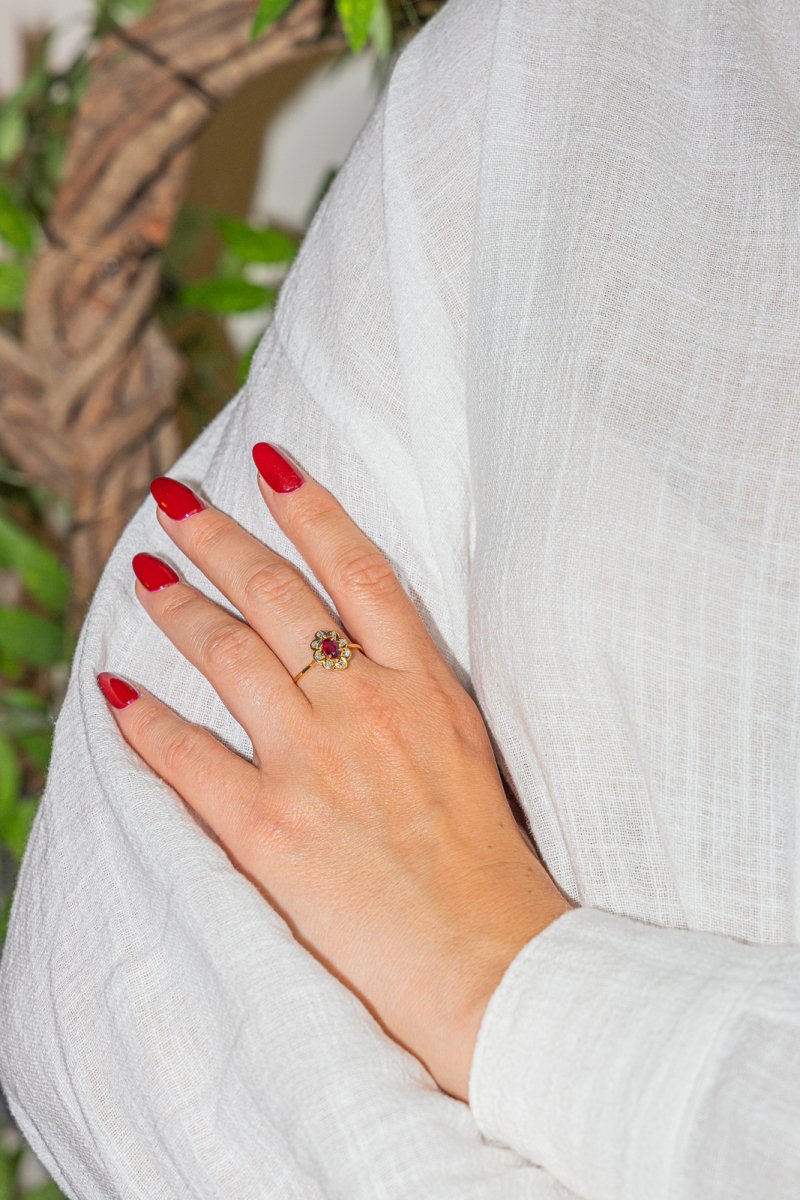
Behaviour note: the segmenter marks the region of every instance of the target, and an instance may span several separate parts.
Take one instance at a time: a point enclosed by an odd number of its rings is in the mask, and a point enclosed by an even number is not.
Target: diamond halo
[[[352,652],[346,639],[342,637],[334,630],[318,630],[310,644],[315,660],[326,669],[346,669],[352,656]]]

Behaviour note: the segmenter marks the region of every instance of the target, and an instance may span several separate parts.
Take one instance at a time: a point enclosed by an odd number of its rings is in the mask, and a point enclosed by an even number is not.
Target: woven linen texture
[[[94,678],[101,669],[125,674],[247,756],[253,749],[210,685],[151,623],[133,595],[132,554],[153,551],[220,603],[232,607],[161,532],[148,496],[111,554],[80,635],[43,800],[22,865],[0,972],[0,1080],[22,1130],[66,1194],[76,1200],[392,1200],[424,1196],[436,1200],[790,1200],[800,1193],[800,973],[797,817],[800,771],[800,10],[794,0],[451,0],[408,46],[314,220],[241,390],[170,471],[298,566],[330,601],[259,499],[250,446],[274,440],[333,492],[393,562],[445,657],[477,700],[548,869],[577,906],[519,952],[491,1000],[478,1039],[467,1106],[441,1093],[419,1062],[386,1037],[359,1002],[305,951],[177,795],[124,744]]]

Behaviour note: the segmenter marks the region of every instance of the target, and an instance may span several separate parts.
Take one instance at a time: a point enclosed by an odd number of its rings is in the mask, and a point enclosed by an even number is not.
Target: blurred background
[[[66,685],[76,637],[108,553],[156,474],[161,474],[239,389],[307,226],[377,99],[403,46],[441,6],[441,0],[2,0],[0,7],[0,951],[5,937],[14,885],[46,775],[54,725]],[[0,1095],[0,1200],[53,1200],[61,1195],[25,1144]]]

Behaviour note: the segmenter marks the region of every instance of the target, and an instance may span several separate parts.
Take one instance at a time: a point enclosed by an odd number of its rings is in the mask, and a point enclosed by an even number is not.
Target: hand
[[[245,617],[239,620],[186,583],[164,562],[144,553],[134,557],[136,595],[154,622],[212,685],[253,743],[254,762],[237,755],[209,732],[184,720],[155,696],[104,672],[98,677],[126,742],[205,820],[233,862],[284,918],[298,940],[358,996],[391,1036],[420,1059],[443,1089],[466,1101],[473,1048],[485,1007],[510,962],[529,940],[571,907],[546,872],[512,816],[481,713],[442,658],[387,560],[324,487],[296,470],[265,442],[254,447],[260,490],[268,509],[326,589],[349,632],[329,613],[300,571],[181,484],[163,477],[152,484],[160,526]],[[353,649],[344,668],[313,666],[296,684],[292,679],[312,659],[315,631],[334,630],[364,650]]]

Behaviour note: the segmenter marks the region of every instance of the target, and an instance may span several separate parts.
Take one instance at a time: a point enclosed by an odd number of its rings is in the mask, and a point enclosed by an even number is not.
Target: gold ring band
[[[335,669],[344,670],[349,666],[353,649],[364,650],[359,643],[350,643],[334,630],[326,631],[318,630],[310,644],[314,656],[309,664],[293,677],[293,682],[297,683],[300,678],[315,665],[320,664],[323,668],[331,670]]]

